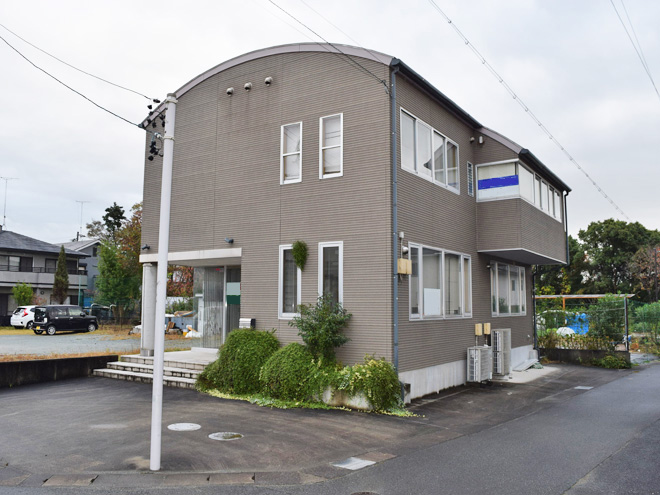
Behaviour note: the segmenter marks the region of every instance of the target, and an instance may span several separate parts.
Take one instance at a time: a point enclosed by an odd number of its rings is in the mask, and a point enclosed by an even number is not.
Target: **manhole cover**
[[[167,427],[169,430],[176,431],[193,431],[198,430],[202,427],[198,424],[190,423],[175,423],[177,424],[172,424]]]
[[[350,457],[340,462],[331,464],[334,466],[351,470],[358,470],[376,463],[373,461],[367,460],[354,457]]]
[[[210,439],[224,441],[229,441],[238,439],[243,438],[243,434],[232,432],[217,432],[211,434],[208,436]]]

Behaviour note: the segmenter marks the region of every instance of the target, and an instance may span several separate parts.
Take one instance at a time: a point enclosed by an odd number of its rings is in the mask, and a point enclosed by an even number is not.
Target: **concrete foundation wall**
[[[90,376],[94,369],[105,368],[108,362],[118,361],[118,354],[101,356],[25,361],[0,362],[0,388],[67,379]]]

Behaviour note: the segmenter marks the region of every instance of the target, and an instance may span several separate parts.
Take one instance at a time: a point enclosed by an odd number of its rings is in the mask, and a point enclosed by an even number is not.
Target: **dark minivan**
[[[33,329],[36,334],[41,334],[45,331],[49,335],[53,335],[58,331],[83,331],[94,332],[98,327],[98,323],[96,317],[87,315],[80,306],[68,305],[47,305],[36,307],[34,313],[34,324]]]

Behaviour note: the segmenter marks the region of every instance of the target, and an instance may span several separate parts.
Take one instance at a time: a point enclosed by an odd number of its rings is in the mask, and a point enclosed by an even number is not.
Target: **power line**
[[[272,0],[267,0],[273,5],[283,12],[323,41],[328,45],[338,52],[337,56],[344,55],[347,61],[355,66],[359,69],[372,77],[384,86],[387,92],[389,93],[389,88],[386,81],[381,79],[354,59],[349,55],[345,53],[336,46],[328,41],[309,27],[285,10]],[[332,52],[326,48],[327,51]],[[318,43],[321,47],[320,43]]]
[[[632,38],[624,21],[615,5],[613,0],[610,1],[614,10],[638,56],[643,67],[652,84],[657,96],[660,100],[660,94],[648,66],[640,43],[638,39],[624,3],[623,0],[621,2],[635,39]]]
[[[439,6],[432,0],[427,0],[436,10],[445,19],[464,42],[478,58],[482,63],[525,111],[530,117],[549,138],[564,154],[585,176],[607,201],[624,217],[629,221],[631,220],[616,203],[605,192],[577,161],[553,135],[540,120],[518,96],[503,78],[458,28]]]
[[[153,99],[137,91],[131,89],[112,82],[100,77],[78,68],[67,62],[53,55],[23,38],[2,24],[0,22],[0,26],[24,42],[36,49],[67,66],[75,70],[109,84],[119,88],[133,93],[143,97],[149,100]]]
[[[97,107],[106,112],[130,124],[139,128],[142,128],[142,126],[138,124],[134,123],[123,117],[100,105],[89,98],[80,92],[69,86],[45,70],[38,66],[29,59],[7,41],[4,37],[0,36],[0,39],[3,41],[12,49],[33,66],[64,86],[68,89],[82,97]]]

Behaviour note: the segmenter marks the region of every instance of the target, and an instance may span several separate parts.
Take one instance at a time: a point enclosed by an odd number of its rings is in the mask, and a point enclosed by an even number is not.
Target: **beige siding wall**
[[[303,239],[309,246],[309,257],[302,275],[302,303],[314,303],[317,297],[318,241],[344,241],[344,305],[353,315],[347,334],[352,342],[338,353],[345,363],[361,361],[366,352],[391,359],[391,243],[389,99],[382,85],[333,53],[295,53],[269,56],[234,66],[208,79],[180,97],[177,105],[170,252],[226,248],[225,237],[234,238],[233,247],[242,248],[241,316],[256,318],[258,329],[275,328],[283,344],[297,339],[297,330],[278,318],[278,246]],[[344,176],[337,178],[319,180],[319,117],[343,112],[344,148]],[[282,124],[303,121],[302,162],[302,183],[280,185],[280,136]],[[146,161],[143,241],[152,246],[151,254],[157,252],[157,241],[160,180],[160,160]],[[388,80],[388,67],[361,58],[360,63],[384,80]],[[242,86],[251,81],[254,89],[247,93]],[[265,77],[275,79],[269,88],[263,84]],[[234,96],[226,96],[227,87],[235,87]]]
[[[411,321],[409,317],[409,277],[402,277],[399,282],[399,365],[402,372],[466,360],[466,348],[475,344],[474,323],[491,322],[493,328],[512,328],[512,346],[533,344],[531,308],[526,316],[493,318],[490,308],[490,273],[486,266],[491,259],[477,253],[478,233],[476,198],[467,195],[467,161],[474,164],[515,158],[515,154],[487,137],[483,146],[475,142],[470,144],[470,137],[480,135],[470,127],[445,110],[401,76],[397,76],[397,101],[399,105],[459,144],[460,176],[460,194],[456,194],[402,169],[400,165],[400,141],[398,148],[398,212],[399,230],[405,231],[405,243],[417,243],[470,255],[472,263],[472,317],[440,320]],[[527,301],[531,302],[531,271],[528,266]],[[486,154],[485,148],[493,152]]]

